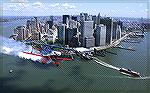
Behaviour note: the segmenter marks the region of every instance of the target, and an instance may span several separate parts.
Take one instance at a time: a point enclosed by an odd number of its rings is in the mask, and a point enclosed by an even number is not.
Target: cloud
[[[30,1],[26,0],[11,0],[11,2],[22,3],[26,3]]]
[[[63,5],[62,3],[62,7],[64,7],[66,9],[75,9],[75,6],[73,5],[69,5],[68,3],[64,3]]]
[[[75,7],[76,6],[72,5],[68,8],[75,9]]]
[[[32,4],[33,8],[38,8],[42,7],[42,3],[40,2],[36,2]]]
[[[145,9],[146,13],[148,10],[149,9]]]
[[[55,3],[57,4],[52,4],[49,6],[55,7],[59,6],[59,3]]]
[[[69,7],[69,4],[68,3],[64,3],[63,5],[62,3],[62,6],[67,7]]]
[[[4,3],[2,7],[3,9],[3,11],[10,11],[10,13],[13,12],[17,11],[21,11],[24,10],[22,11],[29,9],[30,7],[30,4],[28,3]],[[30,9],[30,10],[31,10],[32,9]]]
[[[129,7],[127,6],[124,8],[129,9]]]
[[[139,4],[139,7],[143,7],[143,4]]]

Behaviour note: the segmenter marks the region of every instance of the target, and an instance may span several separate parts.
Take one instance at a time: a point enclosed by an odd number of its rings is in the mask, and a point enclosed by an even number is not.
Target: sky
[[[149,15],[150,14],[148,10],[150,5],[149,5],[148,1],[140,2],[131,2],[131,0],[127,0],[124,2],[122,2],[118,0],[115,1],[117,2],[113,2],[109,0],[101,1],[102,2],[96,1],[89,1],[83,0],[82,2],[75,0],[70,1],[64,0],[42,0],[3,0],[1,4],[1,8],[2,16],[41,16],[58,15],[62,15],[66,14],[73,15],[77,15],[83,12],[87,13],[91,15],[98,15],[99,12],[101,15],[101,16],[120,17],[142,17],[147,18]]]

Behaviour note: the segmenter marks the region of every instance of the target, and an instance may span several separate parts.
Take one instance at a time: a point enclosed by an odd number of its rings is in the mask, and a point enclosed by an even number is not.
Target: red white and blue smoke
[[[40,61],[42,57],[38,56],[30,55],[23,53],[25,51],[26,52],[37,51],[31,47],[33,46],[26,45],[21,42],[14,40],[4,37],[0,36],[1,41],[0,44],[0,53],[7,54],[8,55],[17,56],[21,58],[30,59],[34,61]]]

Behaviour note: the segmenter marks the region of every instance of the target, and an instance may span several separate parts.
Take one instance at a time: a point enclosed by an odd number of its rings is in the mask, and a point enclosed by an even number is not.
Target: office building
[[[106,44],[112,44],[112,38],[113,24],[113,19],[110,18],[110,17],[106,17],[104,18],[100,18],[100,24],[102,24],[106,25]]]
[[[93,24],[93,28],[95,28],[96,24],[96,19],[97,19],[96,15],[93,15],[92,18]]]
[[[74,28],[70,29],[72,28],[67,28],[65,32],[65,45],[68,45],[72,47],[74,45],[78,43],[79,42],[74,41],[71,40],[75,40],[77,36],[77,28]],[[77,40],[78,41],[78,37]]]
[[[85,46],[85,37],[88,38],[88,37],[92,37],[94,32],[93,29],[93,21],[82,21],[84,20],[80,21],[80,25],[79,30],[81,34],[80,36],[80,40],[81,46]],[[95,43],[94,41],[93,43]],[[83,16],[83,18],[84,18],[84,17]]]
[[[34,40],[41,40],[41,33],[39,32],[34,32],[36,33],[32,33],[31,39]]]
[[[75,28],[77,28],[77,21],[71,20],[69,20],[68,23],[68,27],[72,29]]]
[[[77,21],[77,16],[72,16],[71,19],[75,21]]]
[[[61,44],[65,45],[65,36],[66,24],[60,24],[57,26],[58,32],[58,39]]]
[[[84,41],[85,39],[84,43],[85,41],[85,43],[84,47],[88,48],[96,46],[95,45],[95,39],[92,35],[92,37],[85,37]]]
[[[37,17],[35,17],[31,20],[34,20],[35,24],[34,22],[35,30],[38,32],[40,32],[40,22],[39,22]]]
[[[52,29],[53,23],[53,21],[47,21],[46,24],[48,27],[48,29]]]
[[[100,17],[101,19],[100,13],[99,13],[96,20],[96,24],[99,25],[100,25]]]
[[[25,40],[26,37],[27,39],[27,35],[28,33],[26,31],[26,27],[24,26],[18,26],[18,27],[14,29],[14,34],[17,34],[17,40]]]
[[[102,46],[106,45],[106,26],[105,26],[102,24],[96,26],[95,35],[95,46]]]
[[[63,15],[63,24],[67,24],[67,19],[70,19],[70,16],[68,15]]]
[[[40,27],[40,31],[42,34],[47,33],[46,30],[46,28],[43,23],[42,25],[41,23]]]
[[[117,35],[117,39],[120,39],[121,37],[121,26],[119,25],[117,25],[117,30],[116,31]]]
[[[118,22],[116,21],[113,22],[113,26],[112,37],[112,41],[115,41],[117,38],[117,28]]]

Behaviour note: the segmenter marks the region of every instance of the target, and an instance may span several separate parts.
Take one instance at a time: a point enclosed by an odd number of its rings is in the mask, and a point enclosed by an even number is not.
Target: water
[[[149,57],[150,49],[149,51],[150,45],[149,41],[150,33],[150,32],[147,32],[143,42],[137,43],[128,43],[122,42],[120,46],[129,47],[131,46],[134,47],[136,51],[131,51],[120,49],[116,49],[116,48],[107,50],[118,54],[117,55],[109,54],[108,54],[104,57],[97,56],[97,58],[101,60],[102,62],[104,64],[108,66],[106,67],[96,63],[97,62],[91,61],[84,61],[79,58],[77,58],[73,61],[65,61],[58,67],[52,64],[44,65],[41,64],[37,62],[34,62],[31,60],[24,59],[10,55],[0,53],[0,57],[1,61],[0,62],[0,90],[5,91],[1,93],[5,93],[9,92],[13,93],[17,91],[23,92],[21,91],[32,92],[44,92],[54,93],[62,92],[60,93],[67,92],[69,93],[74,92],[79,92],[81,93],[85,92],[90,93],[90,92],[95,93],[99,92],[104,93],[102,92],[111,93],[148,93],[150,90],[150,68]],[[21,19],[23,20],[14,21],[7,23],[0,23],[1,28],[1,32],[3,36],[8,37],[12,34],[13,28],[19,25],[25,24],[26,20],[27,19]],[[129,68],[140,73],[142,77],[143,78],[134,78],[122,75],[117,71],[113,69],[109,68],[108,69],[109,65],[111,68],[111,64],[113,68],[116,67],[120,67]],[[12,73],[8,73],[11,68],[13,71]]]

